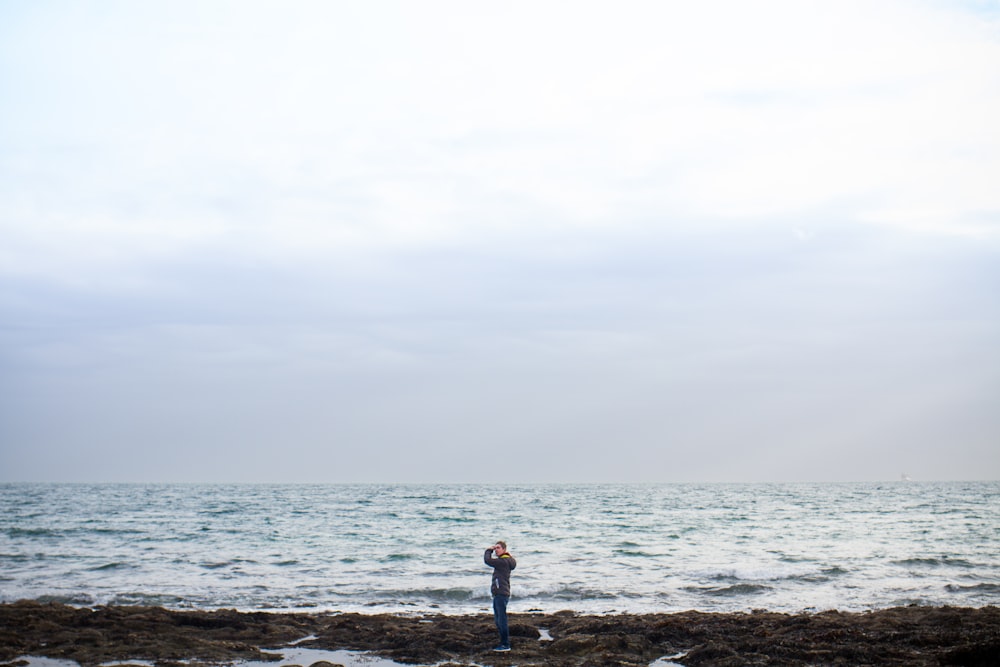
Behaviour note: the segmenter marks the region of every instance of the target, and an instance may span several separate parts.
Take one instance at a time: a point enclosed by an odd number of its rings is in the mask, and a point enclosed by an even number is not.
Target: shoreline
[[[468,665],[576,667],[586,665],[646,666],[667,656],[678,665],[771,665],[965,665],[971,667],[1000,664],[1000,607],[900,607],[862,612],[783,613],[763,611],[728,613],[690,611],[651,614],[583,615],[572,612],[510,614],[513,650],[503,655],[491,652],[497,636],[490,614],[458,616],[427,614],[408,616],[387,614],[238,612],[234,610],[177,611],[156,607],[73,607],[56,603],[19,602],[0,605],[0,666],[16,664],[15,660],[26,655],[71,660],[83,667],[93,667],[110,662],[154,664],[159,667],[218,665],[244,661],[272,661],[276,665],[289,664],[262,650],[286,647],[357,651],[409,665]]]

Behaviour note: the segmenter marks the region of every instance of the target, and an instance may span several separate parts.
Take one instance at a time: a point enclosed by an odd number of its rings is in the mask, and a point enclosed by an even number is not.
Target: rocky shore
[[[472,617],[437,615],[243,613],[231,610],[203,611],[173,611],[155,607],[100,607],[91,609],[33,602],[0,605],[0,666],[16,665],[20,656],[39,656],[72,660],[86,667],[114,661],[152,663],[160,667],[217,665],[249,660],[278,660],[261,649],[288,646],[365,651],[400,663],[458,667],[463,665],[572,667],[595,665],[647,666],[664,655],[684,666],[811,665],[958,665],[980,667],[1000,665],[1000,608],[903,607],[862,613],[830,612],[794,615],[766,612],[739,614],[689,612],[635,615],[587,616],[566,612],[551,614],[511,614],[512,652],[499,655],[490,650],[496,639],[490,614]]]

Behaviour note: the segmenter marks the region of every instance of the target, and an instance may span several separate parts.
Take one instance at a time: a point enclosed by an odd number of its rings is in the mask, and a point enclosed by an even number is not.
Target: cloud
[[[416,8],[400,5],[378,15],[321,5],[275,10],[254,4],[207,10],[161,6],[56,12],[42,8],[13,23],[7,58],[32,63],[32,76],[8,74],[7,85],[21,102],[5,112],[14,155],[6,164],[17,207],[4,211],[7,220],[44,201],[44,213],[99,236],[108,219],[169,239],[181,229],[213,238],[220,226],[280,228],[282,237],[332,249],[358,242],[437,242],[486,228],[519,229],[552,218],[560,225],[620,225],[623,217],[757,220],[851,202],[857,219],[924,230],[992,233],[999,136],[993,119],[1000,104],[995,88],[996,26],[979,15],[894,3],[824,5],[711,3],[690,7],[578,5],[571,13],[543,2],[527,17],[518,11],[445,4]],[[44,216],[37,234],[51,240],[62,236],[60,227],[44,229]],[[483,203],[507,202],[500,215],[483,209]]]
[[[395,461],[392,476],[434,475],[393,443],[418,439],[427,455],[458,475],[486,475],[465,446],[472,440],[538,459],[537,478],[655,477],[662,468],[686,478],[789,477],[854,474],[849,455],[874,447],[889,466],[903,442],[921,443],[928,471],[942,461],[931,442],[954,428],[971,459],[994,471],[997,461],[981,453],[998,426],[981,399],[996,385],[996,272],[1000,105],[997,15],[979,8],[928,3],[660,3],[474,6],[464,3],[278,6],[243,2],[228,4],[24,5],[0,9],[0,85],[11,102],[0,109],[0,389],[5,397],[4,440],[50,452],[66,443],[131,462],[121,476],[145,474],[133,443],[205,453],[219,469],[238,442],[248,454],[231,476],[253,479],[281,466],[273,442],[330,465],[344,478],[377,475],[379,461]],[[529,474],[514,462],[490,475]]]

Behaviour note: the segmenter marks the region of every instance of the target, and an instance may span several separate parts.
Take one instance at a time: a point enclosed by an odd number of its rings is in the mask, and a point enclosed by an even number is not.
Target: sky
[[[999,2],[544,2],[74,2],[7,0],[0,11],[0,481],[247,482],[710,482],[1000,479],[1000,6]]]

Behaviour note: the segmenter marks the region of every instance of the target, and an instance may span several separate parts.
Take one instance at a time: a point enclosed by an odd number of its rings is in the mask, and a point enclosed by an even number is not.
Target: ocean
[[[30,599],[79,605],[159,605],[176,609],[214,609],[467,614],[490,611],[490,569],[482,563],[483,549],[503,538],[519,562],[513,574],[511,612],[575,610],[580,613],[666,612],[694,609],[708,612],[862,610],[914,604],[982,607],[1000,604],[1000,482],[939,483],[891,482],[828,484],[499,485],[83,484],[0,484],[0,602]]]

